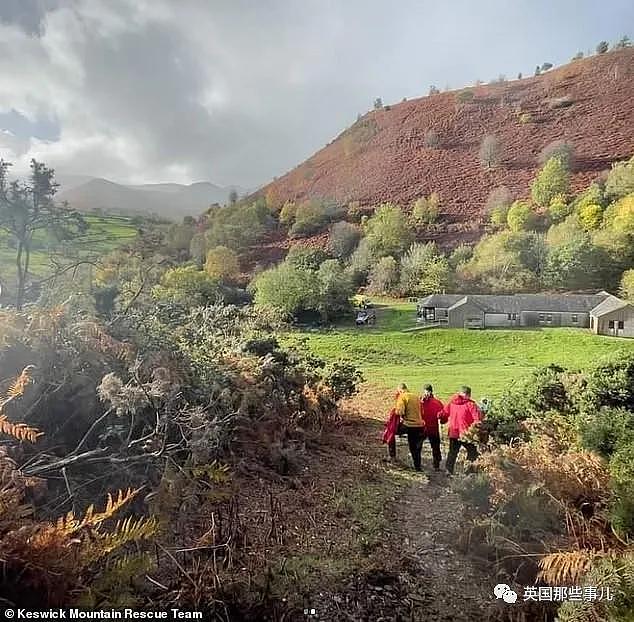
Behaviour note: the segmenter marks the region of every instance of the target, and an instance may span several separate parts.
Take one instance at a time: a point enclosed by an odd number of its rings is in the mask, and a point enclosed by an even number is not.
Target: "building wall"
[[[563,326],[583,328],[588,328],[590,325],[589,313],[581,312],[577,313],[565,312],[551,312],[523,311],[520,315],[520,325],[529,327],[532,326],[538,327],[539,326],[554,327]]]
[[[520,321],[519,314],[495,313],[485,313],[485,327],[515,327],[520,325]]]
[[[594,324],[593,331],[598,334],[627,337],[634,338],[634,306],[628,306],[614,311],[599,318],[594,318]],[[623,322],[623,328],[619,329],[619,322]],[[613,322],[613,327],[610,329],[610,322]]]
[[[450,311],[449,312],[449,327],[456,328],[464,328],[467,320],[474,319],[478,319],[484,327],[485,315],[481,308],[474,304],[469,302],[466,303]]]

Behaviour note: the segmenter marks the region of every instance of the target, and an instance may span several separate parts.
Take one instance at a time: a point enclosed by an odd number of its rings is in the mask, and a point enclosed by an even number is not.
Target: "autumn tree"
[[[564,161],[558,157],[551,157],[539,172],[532,184],[531,189],[531,194],[534,202],[541,207],[548,207],[553,199],[559,195],[567,195],[569,188],[569,171]]]
[[[30,265],[34,238],[38,232],[50,232],[60,241],[72,240],[85,231],[86,223],[79,213],[71,209],[66,205],[57,205],[53,199],[59,185],[54,181],[54,170],[35,160],[31,160],[29,178],[24,181],[9,181],[8,174],[10,163],[0,159],[0,226],[15,242],[16,289],[15,300],[16,308],[20,310],[24,305],[28,280],[31,276]]]
[[[495,168],[500,163],[501,157],[501,146],[497,137],[493,135],[489,134],[484,136],[481,143],[479,153],[479,158],[482,166],[488,170]]]

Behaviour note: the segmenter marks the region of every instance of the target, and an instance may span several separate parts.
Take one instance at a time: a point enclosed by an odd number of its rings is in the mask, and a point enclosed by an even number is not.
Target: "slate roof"
[[[604,292],[597,294],[590,295],[576,294],[527,294],[505,295],[430,295],[419,302],[420,306],[426,307],[449,308],[460,303],[466,298],[475,303],[487,313],[517,313],[529,311],[538,312],[569,312],[588,313],[602,304],[609,295]]]
[[[596,317],[600,317],[617,310],[622,308],[628,306],[628,303],[614,296],[611,295],[606,298],[592,310],[592,315]]]

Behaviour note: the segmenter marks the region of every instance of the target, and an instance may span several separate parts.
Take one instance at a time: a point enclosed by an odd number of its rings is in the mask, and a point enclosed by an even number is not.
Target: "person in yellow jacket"
[[[398,394],[395,409],[401,419],[401,424],[398,431],[407,435],[409,448],[413,463],[416,471],[421,471],[421,454],[424,437],[424,422],[421,416],[420,407],[420,396],[410,391],[405,383],[401,383],[398,388]]]

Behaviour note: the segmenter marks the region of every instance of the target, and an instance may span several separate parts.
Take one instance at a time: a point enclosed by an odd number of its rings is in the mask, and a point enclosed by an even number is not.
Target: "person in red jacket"
[[[478,456],[477,446],[473,443],[460,440],[461,436],[474,425],[482,421],[482,414],[478,406],[471,398],[471,387],[463,386],[458,394],[453,397],[445,406],[443,414],[448,423],[449,450],[446,461],[446,468],[449,474],[453,474],[455,464],[460,448],[464,447],[467,452],[467,459],[471,462],[475,461]]]
[[[434,470],[439,471],[442,458],[440,442],[439,419],[443,417],[444,407],[442,402],[433,395],[433,387],[429,384],[424,387],[423,392],[423,396],[420,403],[421,416],[424,422],[424,434],[429,442],[431,448]]]

